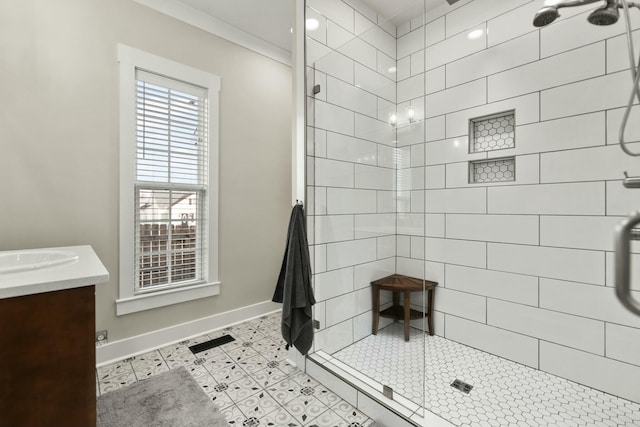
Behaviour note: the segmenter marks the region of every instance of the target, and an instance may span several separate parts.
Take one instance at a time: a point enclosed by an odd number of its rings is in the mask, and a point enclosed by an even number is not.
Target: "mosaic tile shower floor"
[[[287,355],[285,344],[280,335],[280,314],[277,313],[195,338],[106,366],[97,369],[97,395],[101,395],[179,366],[185,366],[225,416],[230,425],[247,427],[266,426],[368,427],[374,424],[372,420],[304,373],[285,362]],[[225,335],[230,335],[237,340],[195,355],[189,350],[189,346]]]
[[[640,427],[640,405],[555,376],[460,344],[437,336],[426,336],[424,343],[426,351],[422,352],[422,332],[412,328],[409,342],[404,341],[402,324],[395,323],[332,355],[332,356],[379,383],[391,386],[397,394],[401,395],[417,404],[422,405],[422,386],[425,388],[425,408],[457,426],[472,427],[528,426],[551,426]],[[449,386],[457,378],[475,387],[467,395]],[[425,372],[425,382],[420,377],[419,372]]]

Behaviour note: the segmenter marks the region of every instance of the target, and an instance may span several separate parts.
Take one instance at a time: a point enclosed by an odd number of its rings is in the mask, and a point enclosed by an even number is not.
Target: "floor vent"
[[[456,379],[450,384],[452,387],[457,389],[467,394],[473,389],[473,386],[464,382],[460,380]]]
[[[235,341],[233,337],[229,335],[223,335],[223,336],[204,342],[189,347],[193,354],[194,354],[214,348],[227,343]]]

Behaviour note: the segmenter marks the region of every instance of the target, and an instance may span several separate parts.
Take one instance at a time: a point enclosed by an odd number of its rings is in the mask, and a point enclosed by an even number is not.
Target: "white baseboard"
[[[269,301],[259,303],[192,321],[172,326],[103,345],[96,348],[96,365],[100,367],[123,359],[137,355],[187,339],[201,335],[211,331],[229,326],[281,310],[281,304]]]

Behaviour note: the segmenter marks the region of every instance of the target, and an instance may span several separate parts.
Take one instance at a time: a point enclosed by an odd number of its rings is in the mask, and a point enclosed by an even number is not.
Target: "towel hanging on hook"
[[[306,231],[306,222],[303,208],[298,200],[292,211],[288,231],[284,257],[272,301],[283,303],[281,328],[282,336],[288,345],[294,345],[302,355],[306,355],[311,347],[313,339],[312,307],[315,303],[311,281],[312,275]]]

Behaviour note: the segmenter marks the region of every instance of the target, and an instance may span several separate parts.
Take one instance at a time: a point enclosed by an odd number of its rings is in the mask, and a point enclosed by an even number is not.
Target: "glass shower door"
[[[420,98],[400,96],[399,70],[407,70],[397,60],[402,49],[397,40],[398,25],[414,25],[423,19],[423,2],[418,0],[410,10],[395,10],[388,16],[356,2],[310,1],[306,6],[307,99],[307,211],[316,301],[313,317],[318,321],[312,358],[357,384],[377,390],[390,405],[400,405],[398,411],[408,416],[419,415],[423,406],[425,318],[426,304],[424,251],[425,245],[424,152],[419,146],[424,140],[424,108]]]

